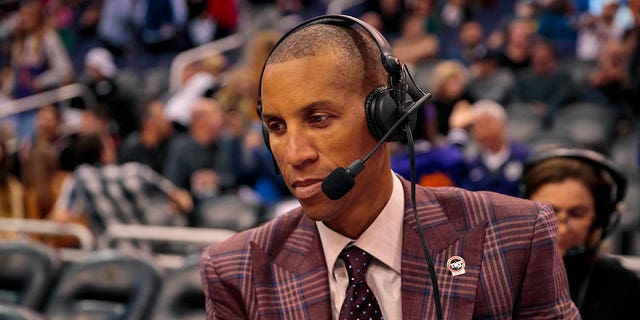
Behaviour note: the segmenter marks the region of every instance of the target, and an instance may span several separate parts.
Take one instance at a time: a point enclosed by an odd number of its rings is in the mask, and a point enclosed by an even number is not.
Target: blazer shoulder
[[[514,197],[492,192],[482,191],[471,191],[460,188],[452,187],[444,188],[428,188],[428,192],[432,192],[435,197],[449,219],[456,224],[464,223],[467,229],[476,224],[471,222],[480,222],[484,221],[490,224],[496,224],[515,219],[522,220],[527,220],[533,223],[543,215],[547,215],[553,212],[551,208],[547,205],[525,199]]]

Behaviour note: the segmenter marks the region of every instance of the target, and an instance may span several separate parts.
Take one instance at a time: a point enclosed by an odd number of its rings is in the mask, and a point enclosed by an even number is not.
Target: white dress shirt
[[[374,257],[368,270],[366,276],[367,283],[378,300],[384,319],[402,319],[401,278],[401,265],[404,206],[404,193],[402,185],[398,177],[394,173],[393,178],[393,189],[391,197],[379,215],[358,239],[350,239],[330,229],[323,223],[319,221],[316,222],[322,244],[328,271],[333,319],[337,319],[344,300],[349,280],[344,262],[338,256],[345,246],[352,243],[368,253]]]

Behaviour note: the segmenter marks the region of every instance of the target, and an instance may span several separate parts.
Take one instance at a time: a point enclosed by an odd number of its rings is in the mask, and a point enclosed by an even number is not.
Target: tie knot
[[[349,276],[350,282],[355,284],[365,282],[365,275],[370,263],[372,256],[365,251],[355,246],[351,246],[346,248],[341,252],[340,257],[344,262]]]

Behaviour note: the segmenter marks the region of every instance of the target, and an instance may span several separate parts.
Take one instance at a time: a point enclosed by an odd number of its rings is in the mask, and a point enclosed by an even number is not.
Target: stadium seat
[[[610,150],[610,154],[613,161],[626,170],[630,170],[637,173],[638,171],[639,140],[640,136],[640,132],[637,130],[633,132],[615,139],[612,144]]]
[[[48,301],[44,314],[49,320],[76,319],[126,319],[130,320],[147,319],[151,305],[156,297],[161,282],[160,271],[152,264],[150,256],[146,258],[112,250],[96,251],[81,261],[73,263],[63,272]]]
[[[255,226],[258,220],[258,209],[256,205],[248,202],[239,196],[234,194],[228,194],[208,200],[197,210],[195,226],[200,227],[207,227],[220,228],[238,231],[246,229]]]
[[[3,320],[45,320],[42,316],[36,312],[30,309],[24,307],[13,305],[6,305],[0,304],[0,319]]]
[[[551,129],[545,129],[533,135],[529,140],[528,145],[535,151],[533,152],[543,150],[547,148],[554,147],[575,147],[574,141],[564,132],[559,130]]]
[[[205,297],[202,291],[199,273],[199,255],[193,255],[186,259],[183,266],[173,271],[165,278],[164,283],[154,307],[152,320],[193,320],[206,318],[205,305]]]
[[[583,89],[591,72],[596,68],[596,62],[592,61],[581,60],[576,58],[568,58],[560,63],[560,69],[566,72],[571,78],[573,82],[575,88],[579,90]]]
[[[522,143],[528,143],[538,133],[542,130],[542,116],[536,113],[533,105],[525,103],[514,103],[516,104],[511,104],[506,107],[507,115],[507,137],[512,141],[516,141]]]
[[[554,128],[564,132],[576,143],[578,147],[593,149],[606,153],[605,149],[615,129],[615,120],[611,111],[607,107],[598,104],[583,102],[577,102],[565,106],[556,113],[554,120]]]
[[[0,243],[0,303],[23,306],[32,309],[37,309],[41,307],[44,299],[49,290],[51,284],[59,266],[58,260],[54,253],[53,249],[41,244],[25,242],[11,242]]]

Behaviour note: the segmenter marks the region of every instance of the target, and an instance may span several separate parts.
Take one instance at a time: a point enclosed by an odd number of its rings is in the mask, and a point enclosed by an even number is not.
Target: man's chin
[[[331,205],[327,202],[330,200],[326,200],[326,202],[322,203],[316,203],[310,204],[301,202],[301,204],[304,214],[314,221],[321,221],[326,222],[335,219],[338,215]]]

